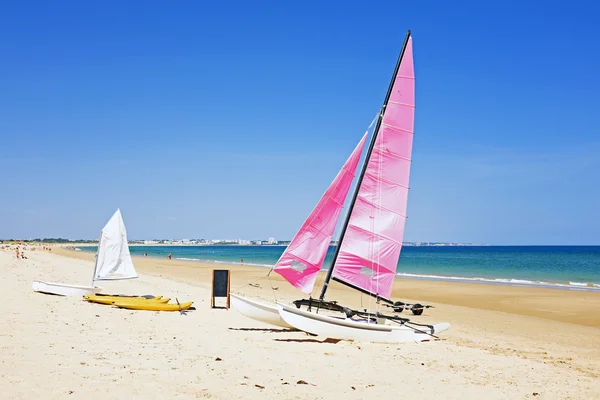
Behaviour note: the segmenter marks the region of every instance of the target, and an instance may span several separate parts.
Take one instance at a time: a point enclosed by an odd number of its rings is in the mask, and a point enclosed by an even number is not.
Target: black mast
[[[342,230],[337,248],[333,258],[331,266],[328,271],[319,299],[323,300],[332,276],[333,270],[341,248],[341,246],[349,221],[353,209],[367,168],[382,121],[392,91],[396,76],[400,67],[403,56],[411,34],[410,30],[407,31],[404,43],[396,64],[380,114],[365,159],[353,196]],[[356,289],[371,295],[375,295],[347,283],[341,282]]]

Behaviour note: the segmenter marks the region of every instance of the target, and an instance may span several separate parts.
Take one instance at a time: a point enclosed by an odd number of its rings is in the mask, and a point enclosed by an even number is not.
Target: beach
[[[112,399],[185,398],[361,399],[435,396],[446,399],[567,399],[600,398],[600,292],[591,292],[485,284],[396,279],[392,298],[434,305],[421,316],[402,314],[419,323],[449,322],[453,325],[439,340],[421,343],[382,344],[341,341],[334,343],[299,332],[285,331],[248,319],[234,310],[210,309],[210,282],[212,269],[231,269],[233,292],[272,301],[288,301],[300,298],[299,293],[275,274],[266,279],[268,268],[134,257],[139,279],[97,283],[107,293],[161,295],[182,301],[193,301],[196,310],[181,314],[124,310],[86,302],[79,298],[43,295],[30,290],[33,279],[85,285],[90,283],[93,267],[93,254],[74,251],[55,246],[52,251],[27,251],[28,260],[16,260],[14,251],[0,250],[0,271],[5,302],[0,342],[3,398],[17,399],[42,398],[108,398]],[[333,283],[327,297],[358,307],[374,306],[374,300]]]

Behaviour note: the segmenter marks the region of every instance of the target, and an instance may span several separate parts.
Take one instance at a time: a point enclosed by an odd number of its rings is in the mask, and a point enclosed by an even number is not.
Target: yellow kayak
[[[127,298],[136,297],[152,299],[150,298],[159,298],[163,296],[145,295],[126,295],[120,294],[116,295],[101,293],[96,293],[91,296],[104,297]]]
[[[170,298],[156,298],[150,299],[134,297],[129,298],[123,298],[119,299],[111,298],[86,298],[87,301],[100,304],[110,305],[116,302],[122,303],[133,304],[159,303],[168,303],[170,300]]]
[[[123,304],[157,304],[168,303],[170,300],[170,298],[165,298],[156,300],[154,299],[145,299],[126,299],[117,301],[113,300],[105,300],[101,299],[91,300],[89,301],[100,304],[111,305],[116,303]]]
[[[133,299],[140,299],[157,300],[162,298],[162,296],[157,296],[150,298],[139,296],[131,296],[115,295],[94,294],[88,295],[83,296],[84,299],[89,301],[100,300],[108,300],[115,301]]]
[[[188,302],[176,304],[169,304],[153,302],[141,303],[115,302],[114,305],[120,308],[135,310],[165,311],[175,311],[186,310],[190,308],[193,302]]]

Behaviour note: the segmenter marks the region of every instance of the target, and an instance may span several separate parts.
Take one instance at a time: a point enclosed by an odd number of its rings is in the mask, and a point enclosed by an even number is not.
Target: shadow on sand
[[[299,330],[298,329],[288,328],[279,329],[275,328],[228,328],[229,330],[246,331],[266,332],[271,333],[282,333],[295,332],[299,332]]]
[[[340,339],[336,339],[328,338],[323,340],[311,339],[272,339],[275,341],[288,342],[309,343],[319,343],[324,344],[322,343],[331,344],[336,344],[342,340]]]

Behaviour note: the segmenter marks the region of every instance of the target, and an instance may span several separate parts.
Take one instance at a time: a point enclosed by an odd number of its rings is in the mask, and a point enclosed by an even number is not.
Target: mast
[[[99,254],[101,245],[102,235],[102,230],[100,235],[98,245],[95,263],[92,279],[91,287],[94,287],[95,281],[95,277],[98,264]]]
[[[405,38],[404,43],[396,64],[380,114],[373,134],[357,184],[342,228],[339,242],[330,267],[327,273],[322,290],[319,297],[320,301],[324,299],[327,289],[333,273],[334,267],[340,252],[342,242],[344,238],[357,197],[373,150],[385,112],[401,62],[411,34],[411,30],[408,30]]]

